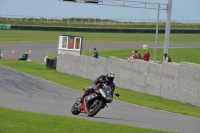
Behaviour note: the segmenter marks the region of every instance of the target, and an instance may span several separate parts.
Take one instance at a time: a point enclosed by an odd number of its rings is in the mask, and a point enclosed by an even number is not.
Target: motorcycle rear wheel
[[[74,115],[78,115],[80,112],[79,110],[78,112],[78,107],[79,103],[77,102],[75,102],[71,109],[71,113]]]
[[[104,104],[103,101],[99,100],[101,101],[98,101],[97,105],[98,104],[96,108],[91,112],[90,111],[88,112],[88,116],[91,117],[95,116],[102,108]],[[89,109],[88,110],[90,110],[90,107],[88,107]],[[90,106],[91,106],[91,105],[90,104]]]

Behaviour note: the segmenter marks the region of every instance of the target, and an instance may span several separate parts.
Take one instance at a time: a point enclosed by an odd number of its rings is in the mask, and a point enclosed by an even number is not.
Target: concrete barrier
[[[196,105],[200,105],[199,99],[200,97],[199,93],[200,89],[200,65],[190,63],[182,62],[180,63],[179,78],[178,95],[178,100],[185,102],[192,103]]]
[[[97,59],[92,57],[81,55],[82,56],[77,56],[69,54],[58,54],[57,61],[57,69],[58,71],[74,75],[93,80],[98,76],[104,74],[104,73],[106,58],[101,58]]]
[[[109,70],[114,72],[116,76],[115,79],[115,84],[120,87],[125,88],[144,93],[162,97],[167,99],[179,101],[185,103],[189,103],[200,107],[200,65],[185,62],[177,63],[162,63],[146,62],[142,60],[133,60],[132,62],[128,62],[127,60],[114,57],[110,57],[107,59],[102,57],[98,59],[82,55],[80,56],[76,56],[68,54],[59,54],[57,60],[57,70],[61,72],[70,74],[78,76],[89,79],[94,80],[99,76],[106,73]]]
[[[161,96],[168,99],[174,100],[178,100],[178,94],[179,78],[179,72],[180,64],[172,63],[174,64],[168,63],[164,63],[162,66],[161,84]]]

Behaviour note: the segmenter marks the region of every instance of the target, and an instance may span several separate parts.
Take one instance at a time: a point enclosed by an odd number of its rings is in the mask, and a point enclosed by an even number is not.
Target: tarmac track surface
[[[26,110],[34,112],[39,112],[49,114],[56,114],[66,116],[70,116],[95,120],[113,123],[117,123],[135,126],[149,128],[154,128],[162,130],[173,131],[180,131],[184,133],[200,133],[200,119],[192,117],[153,109],[132,104],[116,100],[115,100],[110,104],[108,105],[109,107],[102,110],[94,117],[90,118],[85,114],[81,114],[77,116],[73,116],[70,111],[72,106],[76,100],[81,94],[82,92],[68,88],[58,84],[23,73],[6,67],[0,66],[0,106],[23,110]]]
[[[70,116],[95,120],[113,123],[117,123],[135,126],[139,127],[154,128],[162,130],[171,131],[179,131],[185,133],[200,133],[200,119],[198,118],[177,114],[153,109],[115,100],[110,104],[108,108],[101,110],[94,118],[90,118],[85,114],[81,114],[77,116],[72,115],[70,111],[72,106],[77,98],[81,95],[82,92],[48,81],[8,68],[0,66],[0,107],[7,107],[16,109],[25,110],[44,113],[49,114],[56,114],[66,116]],[[57,52],[57,45],[50,43],[42,43],[47,45],[41,47],[41,42],[40,44],[32,46],[34,47],[38,46],[39,52],[34,54],[44,53],[45,48],[49,49],[49,53],[54,53],[52,45],[56,48],[55,53]],[[24,45],[17,44],[17,48],[22,50]],[[6,44],[13,48],[15,44]],[[3,53],[4,53],[5,49],[0,45]],[[92,46],[99,48],[101,48],[93,45]],[[35,48],[30,50],[35,51]],[[35,60],[38,58],[35,56]],[[8,49],[10,47],[5,47]]]

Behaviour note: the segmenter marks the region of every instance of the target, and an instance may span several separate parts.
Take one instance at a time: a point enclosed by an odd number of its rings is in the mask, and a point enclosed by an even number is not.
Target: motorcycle
[[[93,91],[86,96],[84,97],[83,101],[77,100],[74,104],[71,109],[71,113],[74,115],[79,115],[77,114],[83,113],[87,114],[89,117],[93,117],[94,116],[102,109],[106,107],[107,107],[107,103],[111,103],[113,99],[111,93],[111,87],[106,85],[106,84],[101,85],[103,86],[102,88],[98,88]],[[121,96],[117,93],[114,94],[118,97]]]

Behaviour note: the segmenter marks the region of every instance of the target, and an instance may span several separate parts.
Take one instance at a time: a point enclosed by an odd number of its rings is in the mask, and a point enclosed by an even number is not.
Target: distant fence
[[[124,33],[155,33],[156,31],[156,29],[154,28],[97,28],[91,27],[93,28],[85,27],[72,27],[52,26],[31,26],[15,25],[11,25],[11,30],[39,30],[56,31],[69,31],[86,32],[107,32]],[[198,34],[200,33],[200,29],[171,29],[170,33],[185,33]],[[165,29],[159,29],[159,33],[165,33]]]
[[[123,25],[136,24],[154,24],[158,21],[155,19],[115,19],[97,18],[71,18],[53,17],[35,16],[14,15],[0,15],[0,20],[9,21],[13,21],[30,22],[46,22],[61,23],[65,23],[82,24],[108,24],[106,25],[113,24],[119,24]],[[172,25],[175,24],[183,25],[196,24],[200,24],[200,20],[172,20]],[[159,23],[161,24],[165,24],[166,22],[166,20],[160,20]]]

